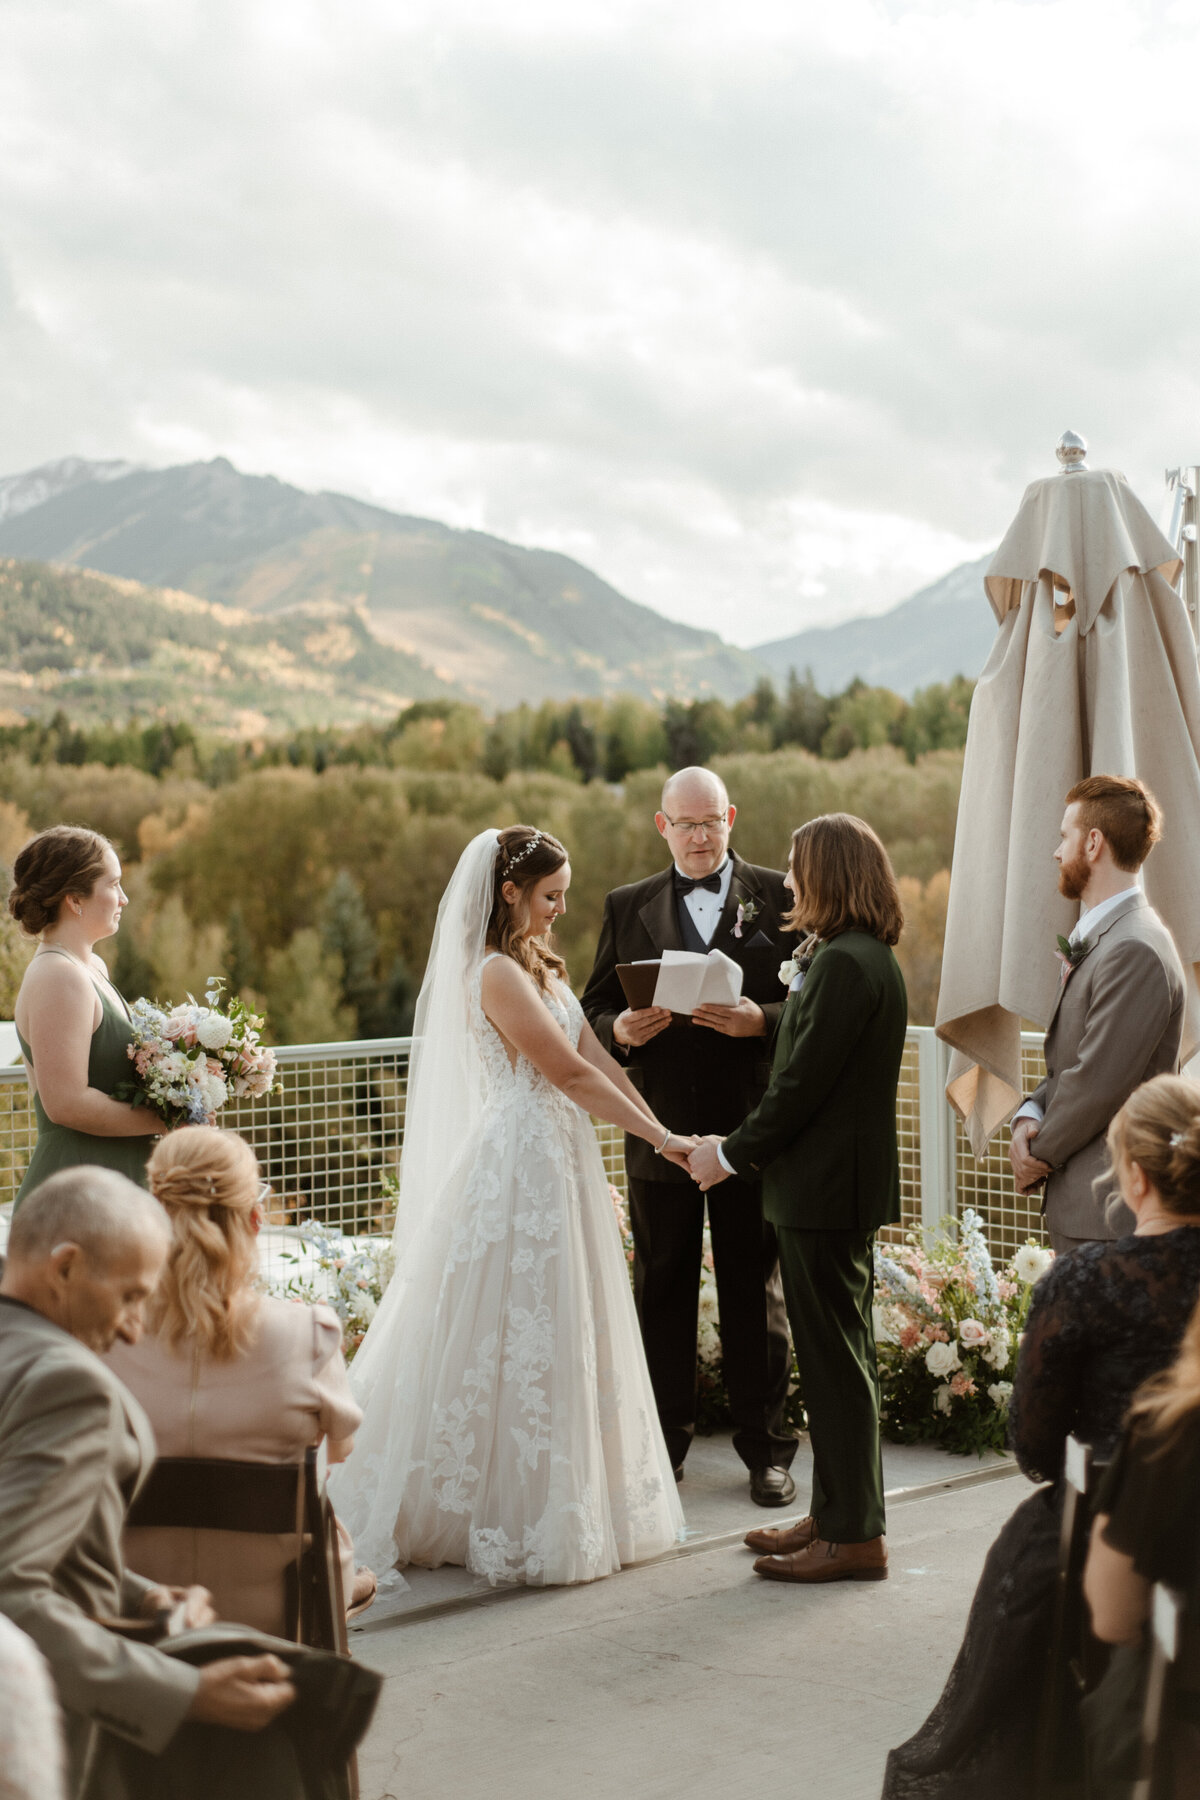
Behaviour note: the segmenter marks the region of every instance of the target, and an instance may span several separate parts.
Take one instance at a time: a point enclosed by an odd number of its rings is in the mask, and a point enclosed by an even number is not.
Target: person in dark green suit
[[[892,949],[900,934],[903,916],[895,878],[884,845],[864,820],[834,813],[812,820],[793,834],[787,881],[795,900],[791,923],[808,937],[794,965],[788,999],[774,1039],[771,1082],[758,1105],[729,1137],[702,1139],[689,1164],[703,1190],[732,1174],[762,1181],[763,1212],[777,1230],[784,1294],[808,1412],[814,1465],[810,1516],[789,1529],[752,1531],[745,1541],[764,1553],[754,1568],[770,1578],[800,1582],[886,1578],[887,1564],[875,1341],[872,1316],[874,1233],[900,1217],[896,1099],[907,1024],[907,991]]]

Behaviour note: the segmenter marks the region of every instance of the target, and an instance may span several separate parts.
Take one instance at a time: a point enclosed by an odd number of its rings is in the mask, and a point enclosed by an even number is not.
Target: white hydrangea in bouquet
[[[887,1436],[902,1442],[933,1440],[961,1454],[1005,1448],[1008,1410],[1019,1342],[1036,1283],[1054,1260],[1052,1252],[1031,1242],[1021,1246],[1000,1275],[995,1272],[978,1213],[966,1208],[956,1236],[953,1220],[929,1248],[913,1233],[904,1246],[875,1245],[875,1322],[882,1395],[882,1425]]]
[[[137,1077],[119,1085],[115,1096],[134,1105],[146,1105],[172,1127],[183,1124],[211,1124],[231,1098],[259,1098],[277,1089],[275,1052],[261,1043],[263,1020],[238,997],[223,999],[226,984],[219,976],[208,979],[203,1005],[189,994],[185,1002],[168,1006],[140,998],[132,1007],[133,1036],[128,1052]]]

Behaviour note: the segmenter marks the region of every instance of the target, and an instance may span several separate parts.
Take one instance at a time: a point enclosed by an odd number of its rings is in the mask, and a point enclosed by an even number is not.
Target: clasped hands
[[[718,1135],[705,1136],[673,1134],[662,1154],[678,1166],[687,1170],[702,1192],[728,1178],[729,1172],[721,1163],[717,1153],[717,1145],[724,1140]]]

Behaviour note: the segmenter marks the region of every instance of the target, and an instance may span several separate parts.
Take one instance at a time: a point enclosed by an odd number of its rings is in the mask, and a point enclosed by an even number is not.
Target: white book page
[[[736,1004],[741,994],[742,970],[736,962],[715,949],[704,955],[685,951],[663,950],[653,1004],[681,1014],[689,1014],[702,1004]]]

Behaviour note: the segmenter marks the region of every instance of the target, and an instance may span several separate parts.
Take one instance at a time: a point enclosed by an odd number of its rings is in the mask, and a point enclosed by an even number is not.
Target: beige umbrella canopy
[[[1069,433],[1059,453],[1065,472],[1031,484],[984,580],[1000,629],[972,702],[956,833],[937,1020],[937,1034],[953,1047],[946,1091],[978,1157],[1021,1099],[1021,1019],[1048,1025],[1060,981],[1055,940],[1075,923],[1079,908],[1058,895],[1053,858],[1066,791],[1088,773],[1135,775],[1146,781],[1164,809],[1164,833],[1144,869],[1145,892],[1171,929],[1190,980],[1185,1055],[1200,1041],[1200,685],[1195,644],[1183,601],[1174,590],[1182,561],[1119,473],[1086,469],[1082,442]]]

